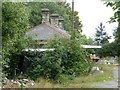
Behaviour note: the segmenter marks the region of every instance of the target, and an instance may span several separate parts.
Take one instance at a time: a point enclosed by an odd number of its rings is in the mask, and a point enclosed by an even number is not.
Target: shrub
[[[88,73],[90,71],[91,67],[90,61],[86,60],[86,55],[84,54],[84,50],[81,46],[80,48],[80,43],[79,38],[76,38],[75,33],[70,37],[72,38],[66,39],[62,39],[57,37],[54,39],[49,41],[47,46],[45,47],[48,48],[52,48],[56,49],[54,51],[38,52],[28,52],[25,54],[23,55],[27,55],[25,61],[26,63],[30,61],[31,62],[26,70],[27,71],[26,75],[31,78],[35,80],[36,79],[40,77],[48,78],[51,79],[56,80],[60,78],[62,74],[63,75],[70,76],[74,77],[79,75],[83,75]]]

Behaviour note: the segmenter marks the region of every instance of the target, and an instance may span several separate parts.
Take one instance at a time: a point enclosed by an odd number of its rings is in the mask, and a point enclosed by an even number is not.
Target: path
[[[120,72],[119,73],[120,69],[120,66],[115,66],[113,69],[113,77],[114,79],[110,81],[102,82],[95,83],[94,86],[97,88],[118,88],[119,85],[120,87],[120,83],[118,85],[118,77],[120,82]]]

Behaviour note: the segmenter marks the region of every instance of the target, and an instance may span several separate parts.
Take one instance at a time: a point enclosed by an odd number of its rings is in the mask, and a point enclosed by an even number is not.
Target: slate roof
[[[60,37],[61,38],[69,38],[70,36],[66,31],[61,29],[54,26],[49,23],[43,23],[39,25],[32,28],[26,32],[26,36],[31,36],[33,40],[47,40],[54,37],[55,35]]]

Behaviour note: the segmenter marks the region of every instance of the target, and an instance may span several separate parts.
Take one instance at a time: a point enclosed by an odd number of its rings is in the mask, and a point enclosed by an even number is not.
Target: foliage
[[[96,43],[92,38],[88,38],[84,35],[81,34],[76,31],[76,38],[80,43],[82,45],[95,45]],[[90,53],[91,54],[92,52],[92,54],[96,52],[95,51],[94,49],[84,49],[84,52],[88,57]]]
[[[96,35],[95,42],[96,40],[98,45],[104,44],[109,42],[108,39],[110,39],[110,36],[108,36],[104,29],[105,29],[105,27],[101,21],[100,26],[99,25],[97,29],[96,27],[97,32],[96,30]]]
[[[72,12],[70,7],[68,3],[43,3],[45,2],[39,3],[26,3],[18,2],[20,3],[8,2],[4,2],[2,5],[2,19],[3,17],[2,24],[3,24],[2,28],[3,32],[2,36],[3,44],[2,42],[3,49],[2,47],[3,55],[3,69],[5,73],[9,78],[13,78],[14,75],[17,74],[19,75],[21,71],[22,72],[27,76],[33,79],[35,79],[41,76],[45,78],[49,78],[54,79],[58,78],[61,73],[75,76],[80,74],[84,74],[88,72],[91,67],[90,62],[86,60],[86,56],[84,55],[83,50],[80,46],[79,41],[79,35],[74,35],[69,39],[68,40],[56,39],[51,43],[49,45],[56,49],[53,53],[48,51],[43,53],[35,52],[24,53],[22,50],[27,47],[31,47],[30,44],[31,43],[30,39],[25,39],[25,33],[27,29],[40,23],[41,23],[41,9],[44,8],[49,7],[51,13],[57,13],[64,18],[65,22],[64,28],[67,30],[71,29],[72,24],[71,19],[72,21]],[[78,12],[75,12],[75,28],[78,29],[79,25],[82,27],[81,23],[79,21],[79,17],[77,17]],[[83,43],[85,43],[84,40]]]
[[[59,79],[62,74],[69,75],[71,75],[73,77],[80,75],[86,74],[90,71],[91,67],[90,61],[87,61],[86,58],[86,54],[85,56],[83,48],[80,47],[80,43],[74,34],[73,34],[70,39],[61,39],[56,37],[55,39],[49,42],[47,48],[51,48],[51,47],[55,49],[54,51],[48,51],[41,53],[42,55],[42,57],[39,57],[40,54],[34,55],[29,57],[27,60],[32,60],[29,62],[32,62],[31,66],[28,67],[26,75],[31,78],[34,79],[36,79],[41,76],[41,77],[48,78],[55,80]],[[36,52],[32,53],[30,54],[36,54],[34,53]],[[38,51],[37,53],[39,53]],[[36,61],[37,59],[37,63]],[[33,63],[34,61],[34,65]],[[27,56],[26,57],[27,59]]]
[[[65,30],[71,30],[72,28],[72,21],[71,23],[72,19],[72,11],[69,3],[63,2],[30,2],[27,4],[30,9],[31,9],[31,13],[29,19],[30,17],[29,22],[30,20],[30,25],[32,26],[36,26],[40,24],[41,24],[42,20],[42,16],[41,9],[46,8],[48,8],[50,10],[50,14],[57,13],[59,14],[60,18],[63,18],[64,20],[64,26]],[[76,10],[74,13],[75,23],[74,21],[75,26],[75,30],[76,28],[77,30],[82,27],[82,25],[80,21],[79,20],[78,13]]]
[[[111,8],[115,11],[114,16],[111,17],[109,22],[111,23],[116,22],[120,22],[120,16],[119,11],[120,13],[120,7],[119,9],[120,5],[120,1],[113,1],[107,2],[108,1],[105,2],[106,6],[108,6],[113,7]]]
[[[117,30],[116,31],[115,40],[114,44],[115,42],[115,49],[118,57],[120,57],[120,22],[119,22]]]
[[[37,80],[35,84],[34,88],[56,88],[54,89],[59,88],[95,88],[96,84],[97,81],[99,84],[99,82],[103,83],[105,81],[113,80],[112,74],[113,74],[111,70],[114,66],[104,64],[96,63],[95,63],[94,67],[99,67],[101,71],[102,69],[103,73],[96,74],[96,73],[91,74],[87,75],[80,76],[76,77],[73,79],[72,80],[73,76],[64,75],[60,75],[60,78],[59,79],[63,81],[60,83],[54,83],[54,82],[47,79],[39,78]],[[95,84],[93,84],[94,82]]]
[[[84,35],[78,34],[77,36],[79,37],[80,41],[81,44],[86,45],[94,45],[95,43],[93,39],[92,38],[88,38]]]
[[[7,76],[11,75],[11,76],[13,75],[15,70],[14,70],[18,65],[19,60],[21,57],[20,58],[22,48],[25,47],[26,43],[27,43],[25,39],[24,41],[23,35],[24,37],[24,34],[28,27],[28,22],[29,10],[24,3],[17,3],[9,2],[5,2],[3,3],[2,4],[2,42],[3,40],[2,44],[3,60],[2,64],[3,62],[4,71],[10,75]]]
[[[113,49],[113,50],[117,50],[115,51],[117,54],[115,55],[120,56],[119,52],[120,52],[119,46],[120,46],[120,1],[118,0],[117,1],[109,1],[109,2],[108,1],[105,1],[106,6],[109,6],[112,7],[112,8],[115,13],[114,13],[114,16],[111,17],[110,19],[110,23],[113,23],[113,22],[118,22],[118,26],[115,32],[115,42],[114,41],[115,49]],[[112,49],[111,50],[112,50]]]
[[[100,56],[104,57],[111,56],[115,56],[113,57],[118,56],[120,55],[119,51],[120,49],[119,50],[120,46],[117,46],[119,45],[114,42],[106,44],[105,44],[104,44],[101,49],[97,50],[96,49],[96,53]]]
[[[84,64],[85,62],[86,65],[90,62],[86,60],[86,56],[84,52],[84,50],[81,46],[80,48],[81,43],[79,43],[83,40],[80,40],[80,36],[75,32],[71,32],[71,38],[68,40],[62,40],[62,44],[61,41],[59,46],[63,48],[62,57],[63,63],[61,63],[64,67],[65,70],[64,73],[70,74],[72,75],[73,73],[76,77],[77,74],[80,74],[85,73],[86,71],[84,72],[85,68],[84,66],[82,69],[82,64]],[[56,44],[54,43],[52,43],[51,46],[55,46],[56,48]],[[56,40],[57,42],[61,40]],[[86,67],[87,69],[87,66]],[[82,71],[79,71],[80,70]]]

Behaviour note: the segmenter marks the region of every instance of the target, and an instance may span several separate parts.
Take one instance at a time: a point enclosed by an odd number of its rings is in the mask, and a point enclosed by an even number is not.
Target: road
[[[115,66],[113,69],[113,77],[114,79],[110,81],[102,82],[95,83],[95,87],[98,88],[116,88],[120,87],[120,66]]]

